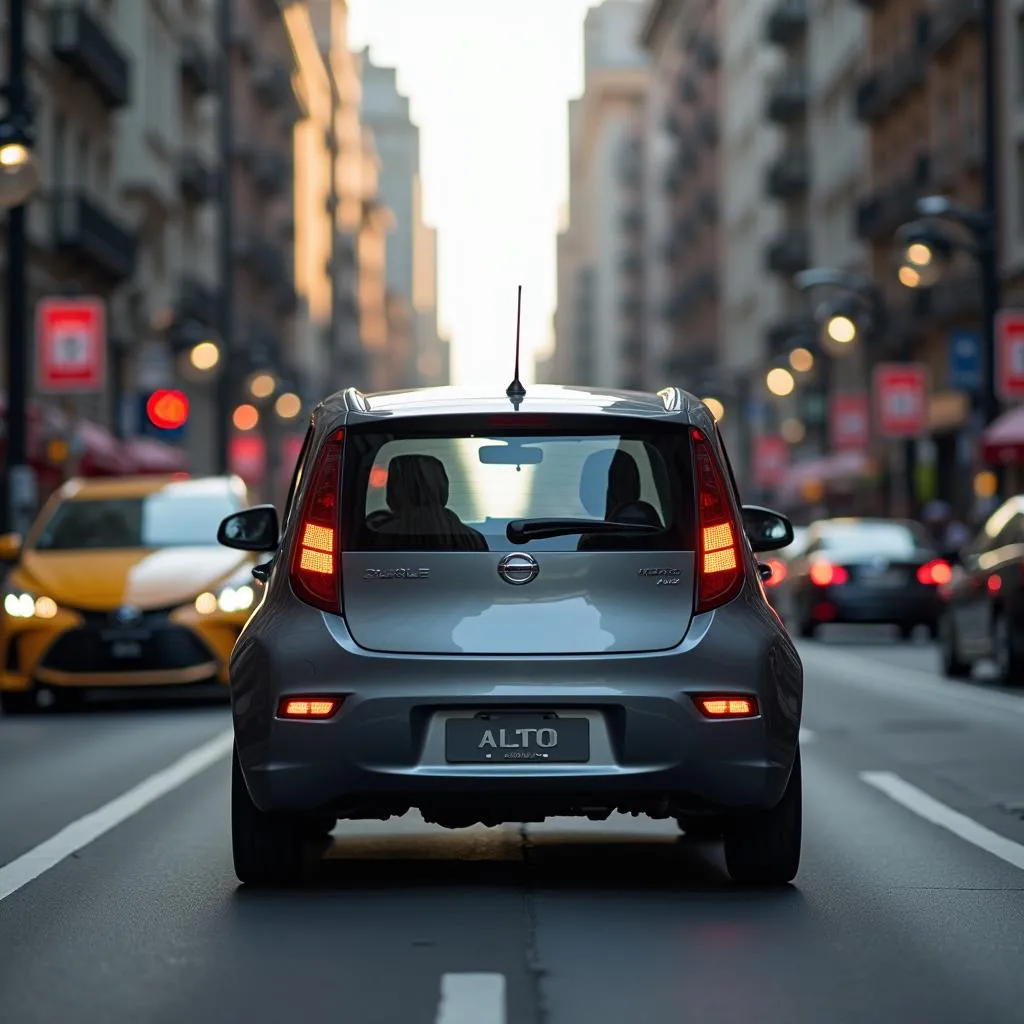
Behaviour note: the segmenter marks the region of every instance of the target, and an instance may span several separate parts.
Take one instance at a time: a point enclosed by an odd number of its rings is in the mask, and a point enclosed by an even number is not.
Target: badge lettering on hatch
[[[645,568],[638,571],[638,575],[642,577],[652,577],[656,578],[656,586],[664,586],[677,585],[681,582],[682,570],[675,568]]]
[[[388,579],[424,579],[429,577],[430,569],[426,568],[412,569],[406,568],[384,569],[370,569],[363,571],[363,580]]]
[[[552,748],[558,745],[558,733],[554,728],[544,727],[543,728],[485,729],[477,748],[514,751],[522,751],[519,755],[512,756],[543,759],[550,756],[542,751],[527,751],[531,744],[531,734],[536,745],[542,748]]]

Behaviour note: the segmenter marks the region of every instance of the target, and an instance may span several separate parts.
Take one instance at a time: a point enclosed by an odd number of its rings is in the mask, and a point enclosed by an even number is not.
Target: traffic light
[[[181,390],[167,389],[160,389],[152,393],[146,401],[146,414],[149,421],[153,426],[161,430],[176,430],[182,428],[188,419],[189,409],[188,397]]]

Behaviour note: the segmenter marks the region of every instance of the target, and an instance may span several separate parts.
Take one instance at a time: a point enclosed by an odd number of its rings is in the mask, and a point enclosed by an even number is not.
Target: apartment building
[[[587,13],[584,25],[584,89],[581,97],[569,103],[569,220],[557,243],[558,307],[555,316],[556,347],[554,361],[561,382],[602,386],[637,386],[640,381],[645,306],[642,297],[642,268],[630,264],[642,245],[643,215],[636,186],[622,180],[623,155],[641,134],[642,116],[648,83],[648,59],[638,40],[644,4],[630,0],[607,0]]]
[[[424,220],[420,171],[420,130],[411,117],[409,100],[398,88],[396,69],[375,65],[367,48],[359,55],[362,87],[360,112],[363,123],[372,131],[379,160],[379,188],[381,200],[393,214],[393,227],[387,241],[386,273],[390,331],[390,388],[441,382],[446,366],[437,328],[436,259],[436,233]]]
[[[640,38],[653,57],[648,126],[653,138],[659,138],[663,156],[650,181],[649,224],[662,226],[661,238],[651,238],[650,257],[662,267],[650,274],[651,317],[661,317],[667,325],[648,361],[648,371],[702,394],[715,382],[721,344],[721,195],[722,165],[720,154],[722,93],[721,58],[723,3],[688,0],[657,0],[649,5]]]
[[[895,0],[869,8],[869,62],[856,90],[856,111],[871,133],[868,185],[856,208],[856,231],[871,248],[874,277],[882,284],[889,312],[887,333],[879,345],[879,357],[911,357],[927,364],[930,373],[929,436],[918,448],[919,463],[923,466],[918,501],[937,495],[966,507],[971,455],[966,428],[970,423],[971,396],[950,375],[949,344],[961,331],[978,332],[980,320],[980,292],[977,267],[967,256],[956,257],[938,288],[912,291],[901,286],[894,273],[893,232],[903,223],[915,219],[914,201],[922,195],[942,193],[972,207],[981,201],[982,143],[979,4],[958,0]]]

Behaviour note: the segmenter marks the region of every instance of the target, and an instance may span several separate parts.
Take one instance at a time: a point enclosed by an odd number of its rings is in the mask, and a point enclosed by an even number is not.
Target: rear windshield
[[[693,550],[693,489],[687,429],[629,423],[621,427],[604,419],[591,427],[575,421],[557,427],[554,420],[543,429],[493,429],[474,420],[457,429],[451,420],[439,428],[436,420],[419,425],[407,420],[397,432],[350,430],[346,439],[343,508],[346,550],[448,551],[574,550]],[[568,518],[590,522],[605,520],[645,524],[655,528],[644,532],[594,533],[581,528],[561,536],[512,545],[505,535],[510,520]]]
[[[857,554],[868,553],[886,557],[913,557],[922,550],[930,547],[930,539],[923,529],[906,524],[890,523],[861,523],[842,526],[829,527],[823,531],[821,547],[828,552]]]

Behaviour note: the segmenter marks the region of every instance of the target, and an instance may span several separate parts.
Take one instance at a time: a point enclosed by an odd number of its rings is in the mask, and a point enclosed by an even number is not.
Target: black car
[[[1024,494],[1005,501],[990,517],[979,534],[958,558],[949,584],[942,588],[944,607],[940,622],[942,671],[950,678],[968,677],[976,660],[993,659],[1001,679],[1009,685],[1024,685]]]
[[[950,563],[939,556],[926,529],[912,521],[864,518],[836,518],[818,521],[809,528],[803,555],[791,564],[789,579],[795,628],[800,637],[812,638],[822,625],[834,623],[880,624],[896,626],[903,639],[909,639],[917,626],[926,626],[934,637],[937,633],[942,600],[938,589],[953,578]]]

